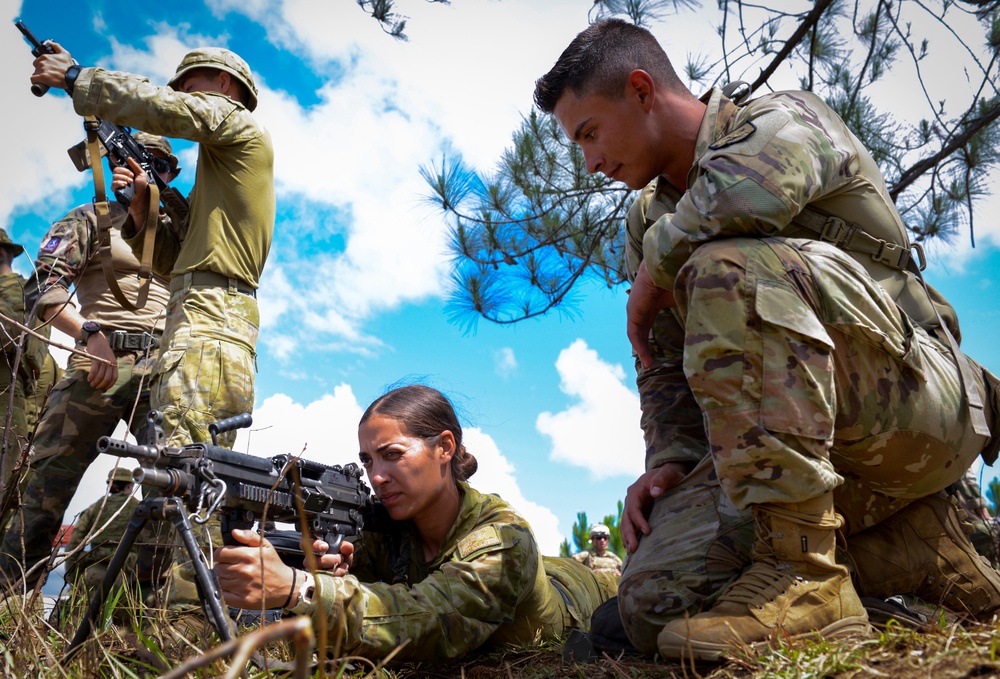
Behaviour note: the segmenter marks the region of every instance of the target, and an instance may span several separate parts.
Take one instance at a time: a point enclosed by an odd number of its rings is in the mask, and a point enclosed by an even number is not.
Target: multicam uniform
[[[271,242],[275,215],[272,147],[270,137],[243,105],[223,95],[210,92],[185,93],[154,86],[141,76],[95,68],[82,69],[74,85],[73,100],[77,113],[93,115],[156,134],[199,142],[199,155],[194,185],[189,196],[190,214],[186,235],[180,241],[172,230],[158,228],[153,271],[171,278],[164,342],[155,371],[151,397],[153,408],[162,411],[169,446],[209,440],[208,426],[219,419],[253,411],[255,352],[259,322],[256,291]],[[144,233],[128,220],[122,231],[138,255],[141,250]],[[219,445],[231,445],[235,439],[234,431],[220,435]]]
[[[365,532],[358,543],[350,576],[336,577],[320,573],[316,579],[320,594],[303,612],[314,616],[325,615],[327,628],[343,634],[342,653],[382,659],[405,640],[410,641],[395,658],[403,660],[438,660],[458,657],[484,645],[523,644],[558,638],[573,629],[587,629],[593,610],[615,594],[617,578],[589,570],[570,558],[542,557],[527,522],[499,497],[480,493],[462,481],[459,485],[462,498],[459,514],[437,557],[428,563],[422,562],[419,536],[405,524],[400,534]]]
[[[115,350],[119,373],[115,385],[102,392],[88,382],[92,359],[71,353],[65,375],[53,389],[33,443],[32,474],[24,491],[21,512],[4,538],[2,568],[11,573],[7,559],[23,554],[19,561],[30,566],[49,555],[64,514],[86,470],[98,454],[94,445],[99,437],[112,434],[121,419],[127,422],[132,433],[141,441],[149,409],[149,380],[155,361],[155,347]],[[108,287],[101,264],[97,220],[92,203],[75,208],[51,227],[37,255],[36,268],[40,288],[38,302],[39,315],[46,308],[70,303],[70,286],[74,286],[82,317],[98,322],[107,335],[117,330],[138,341],[146,336],[158,340],[162,334],[168,290],[166,280],[154,275],[150,283],[146,306],[135,312],[124,311]],[[111,202],[111,257],[117,281],[126,298],[135,300],[139,287],[139,263],[122,238],[120,228],[128,213],[118,202]]]
[[[971,428],[953,355],[932,333],[937,320],[917,281],[895,269],[821,241],[792,221],[806,205],[864,225],[874,236],[906,247],[905,231],[874,161],[831,109],[811,93],[774,93],[739,108],[715,89],[704,99],[707,105],[685,194],[661,180],[645,189],[629,214],[627,265],[633,279],[641,260],[657,286],[674,291],[678,307],[660,312],[650,338],[656,363],[648,371],[637,365],[649,470],[672,460],[694,467],[684,481],[655,503],[649,521],[653,529],[626,564],[620,591],[620,610],[630,639],[642,652],[656,651],[656,635],[666,621],[710,607],[721,590],[744,569],[754,537],[750,504],[801,502],[835,488],[836,510],[845,516],[847,533],[873,525],[912,500],[940,490],[958,478],[987,442]],[[944,321],[958,333],[954,312],[932,291]],[[977,370],[972,387],[984,396],[983,376]]]
[[[979,554],[987,558],[996,569],[1000,564],[1000,547],[998,547],[998,533],[1000,529],[995,518],[988,520],[983,519],[983,512],[986,506],[975,471],[970,468],[963,477],[951,485],[946,489],[947,493],[956,499],[958,506],[966,511],[968,523],[972,525],[973,529],[970,539]]]
[[[605,555],[599,555],[595,552],[583,551],[573,555],[574,559],[579,562],[595,571],[614,573],[620,573],[622,565],[622,561],[618,555],[610,551],[605,551]]]

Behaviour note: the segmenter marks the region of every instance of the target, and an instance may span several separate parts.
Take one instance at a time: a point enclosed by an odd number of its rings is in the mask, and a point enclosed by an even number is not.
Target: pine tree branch
[[[918,162],[902,173],[900,177],[889,189],[889,194],[892,200],[896,201],[899,195],[925,173],[936,166],[946,158],[967,143],[969,139],[995,121],[1000,117],[1000,102],[996,102],[987,113],[971,121],[960,134],[955,136],[936,153]]]
[[[781,64],[803,40],[811,30],[813,26],[817,25],[821,16],[834,0],[818,0],[813,8],[800,24],[775,57],[761,73],[751,87],[751,92],[755,91],[764,84],[771,77]]]

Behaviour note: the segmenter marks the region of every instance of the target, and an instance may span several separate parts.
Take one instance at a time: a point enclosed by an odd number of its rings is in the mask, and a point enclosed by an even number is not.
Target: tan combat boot
[[[818,498],[795,504],[765,504],[752,506],[756,524],[755,542],[751,554],[752,564],[720,596],[715,606],[710,611],[668,623],[658,635],[658,648],[662,656],[670,658],[690,657],[703,660],[717,660],[737,647],[777,641],[783,637],[817,633],[824,637],[871,633],[866,613],[851,582],[847,568],[835,563],[836,531],[843,521],[833,510],[832,492]]]
[[[847,551],[853,566],[857,589],[862,596],[885,598],[899,594],[912,594],[930,603],[940,605],[955,613],[970,615],[979,620],[989,620],[1000,608],[1000,574],[976,552],[963,527],[956,507],[945,497],[936,495],[917,500],[878,525],[851,536],[847,541]]]

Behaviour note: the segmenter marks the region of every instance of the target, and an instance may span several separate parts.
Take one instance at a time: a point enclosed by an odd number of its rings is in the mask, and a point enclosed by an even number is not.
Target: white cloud
[[[508,347],[504,347],[494,353],[494,357],[495,372],[502,377],[507,378],[517,369],[518,363],[512,348]]]
[[[596,480],[618,475],[638,477],[643,471],[645,449],[639,423],[640,411],[638,398],[624,383],[625,373],[620,365],[605,363],[582,339],[578,339],[560,353],[555,365],[561,378],[560,390],[579,401],[558,413],[542,412],[536,420],[537,430],[552,439],[551,460],[586,468]]]

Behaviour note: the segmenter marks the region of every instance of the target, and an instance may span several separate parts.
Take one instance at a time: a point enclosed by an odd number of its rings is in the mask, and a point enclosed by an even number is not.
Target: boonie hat
[[[24,252],[23,246],[13,242],[4,228],[0,228],[0,246],[12,250],[14,258]]]
[[[246,86],[248,94],[247,110],[252,111],[256,108],[258,92],[248,65],[243,59],[233,52],[224,48],[212,47],[203,47],[192,50],[186,54],[177,68],[175,74],[167,84],[174,89],[183,76],[192,70],[202,68],[211,68],[224,71],[231,74]]]
[[[148,151],[156,150],[166,155],[172,170],[176,175],[180,170],[178,158],[172,152],[172,147],[170,141],[164,137],[140,131],[132,131],[133,138],[144,146]]]
[[[133,480],[132,471],[123,467],[116,467],[110,471],[108,477],[108,483],[115,481],[119,481],[132,482]]]

